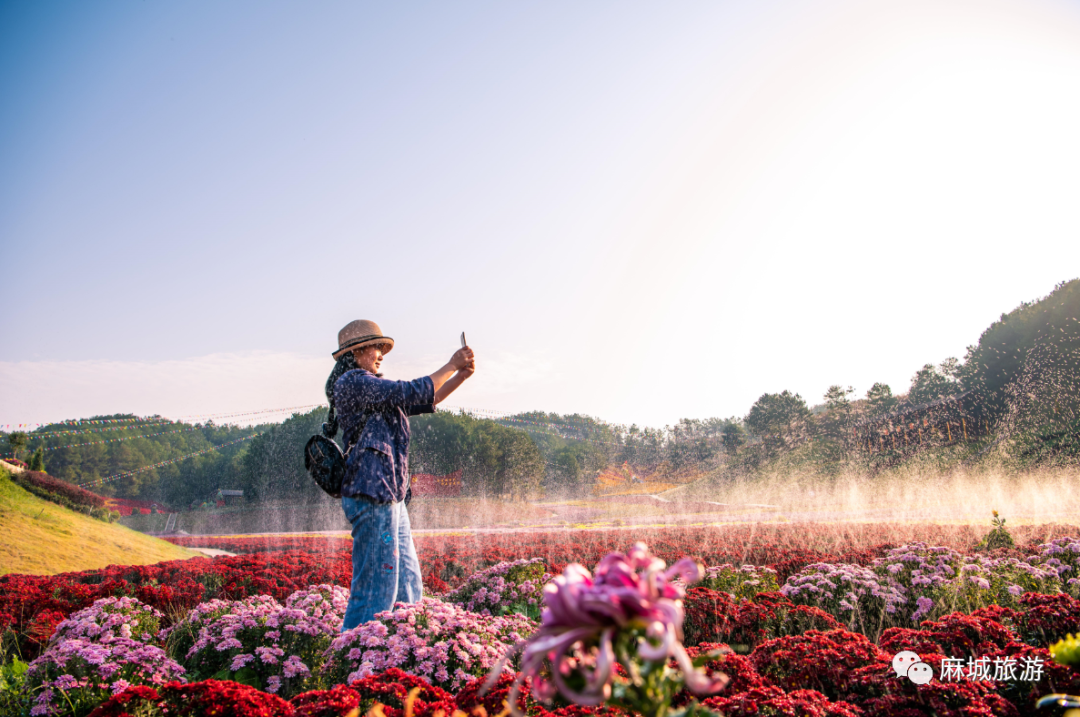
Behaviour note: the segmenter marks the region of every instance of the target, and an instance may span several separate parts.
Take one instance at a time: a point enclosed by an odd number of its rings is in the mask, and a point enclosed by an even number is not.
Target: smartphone
[[[461,334],[461,347],[464,348],[467,346],[466,341],[465,334],[463,331]]]

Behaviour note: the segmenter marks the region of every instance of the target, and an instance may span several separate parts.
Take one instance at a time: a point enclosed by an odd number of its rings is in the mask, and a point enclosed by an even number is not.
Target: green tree
[[[304,414],[295,414],[279,425],[265,427],[261,435],[248,442],[244,455],[239,461],[240,474],[234,476],[230,471],[230,461],[223,456],[217,457],[211,462],[191,468],[202,468],[188,480],[195,489],[187,491],[190,500],[203,497],[219,488],[237,488],[245,491],[245,498],[257,501],[294,501],[304,503],[313,503],[330,499],[310,478],[304,466],[304,446],[311,436],[321,431],[321,426],[326,417],[327,409],[319,408]],[[240,485],[226,485],[223,481],[230,480]]]
[[[39,446],[33,453],[29,461],[29,470],[36,471],[44,472],[45,470],[44,452],[43,448]]]
[[[667,437],[666,448],[667,457],[671,466],[677,470],[692,467],[711,467],[722,446],[722,433],[724,422],[720,419],[701,420],[683,418],[673,427],[666,428]]]
[[[139,471],[121,479],[94,485],[93,489],[100,494],[162,502],[171,505],[183,505],[197,497],[203,482],[214,482],[212,490],[218,489],[217,480],[227,480],[228,484],[220,487],[235,487],[233,478],[223,479],[216,471],[247,447],[248,443],[238,443],[166,466],[145,470],[149,466],[176,459],[228,443],[270,427],[241,427],[175,422],[156,416],[140,418],[129,414],[90,417],[90,421],[74,425],[70,422],[47,425],[31,433],[34,443],[46,449],[50,474],[75,484],[93,481],[128,471]]]
[[[1080,379],[1080,280],[1074,279],[1057,285],[1049,295],[1038,301],[1024,303],[1009,313],[1005,313],[981,334],[977,345],[969,347],[959,378],[965,389],[972,389],[978,392],[981,404],[994,413],[1005,412],[1016,391],[1012,389],[1022,375],[1038,372],[1047,355],[1056,355],[1054,375],[1044,378],[1065,385]]]
[[[806,423],[811,414],[802,396],[786,390],[777,394],[763,394],[753,405],[744,422],[745,426],[755,435],[760,437],[766,446],[773,449],[784,446],[789,446],[805,436]]]
[[[824,395],[826,410],[820,421],[823,435],[833,440],[844,441],[849,433],[853,417],[853,410],[848,396],[854,393],[854,389],[850,386],[846,388],[839,385],[831,385]]]
[[[887,384],[881,383],[875,383],[868,391],[866,395],[868,413],[873,417],[884,415],[894,410],[898,404],[898,399],[893,396],[891,389]]]
[[[741,446],[745,445],[746,439],[745,431],[741,423],[735,419],[731,418],[726,420],[721,432],[722,436],[722,442],[725,452],[731,455],[735,455]]]
[[[962,388],[954,377],[959,372],[957,359],[949,358],[939,368],[931,364],[926,364],[914,375],[907,399],[910,404],[919,405],[938,400],[958,393]]]
[[[491,420],[477,419],[467,415],[441,411],[432,414],[415,417],[410,421],[411,429],[410,459],[413,472],[448,473],[461,469],[463,490],[468,494],[487,497],[511,496],[521,498],[538,491],[545,476],[545,461],[532,434],[518,428],[512,428]]]
[[[575,448],[570,446],[564,446],[554,453],[552,483],[552,487],[563,488],[577,488],[581,486],[585,473],[577,457]]]
[[[13,452],[13,457],[18,459],[21,451],[25,448],[29,440],[28,433],[20,431],[11,432],[7,437],[7,441]]]
[[[518,430],[504,429],[499,437],[500,460],[497,474],[500,487],[515,499],[522,500],[538,492],[545,472],[544,462],[536,445],[526,432]]]

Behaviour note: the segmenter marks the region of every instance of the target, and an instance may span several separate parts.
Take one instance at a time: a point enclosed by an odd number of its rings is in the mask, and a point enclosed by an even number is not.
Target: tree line
[[[46,425],[29,432],[13,432],[4,436],[16,456],[29,454],[30,466],[72,484],[85,484],[98,495],[154,500],[172,505],[180,505],[204,498],[229,478],[231,461],[244,451],[242,443],[164,466],[147,470],[141,469],[250,436],[266,428],[258,426],[251,427],[219,426],[212,423],[192,424],[167,420],[156,416],[140,418],[130,414],[92,416],[86,420],[103,421],[99,426],[90,427],[85,421],[78,426],[68,422]],[[103,481],[119,474],[128,474],[118,479]]]
[[[819,404],[810,407],[800,394],[787,391],[762,394],[743,417],[686,419],[662,428],[615,425],[584,415],[529,412],[494,420],[445,411],[412,418],[412,472],[445,474],[460,470],[465,495],[524,497],[544,493],[588,492],[601,470],[627,464],[643,474],[688,475],[713,470],[734,457],[750,464],[812,441],[818,459],[836,462],[850,453],[852,425],[963,393],[993,430],[1009,432],[1019,452],[1035,460],[1080,455],[1080,279],[1060,284],[1046,298],[1021,305],[991,324],[961,360],[953,358],[917,369],[906,392],[895,394],[889,384],[875,383],[862,398],[841,384],[831,385]],[[305,474],[302,447],[326,419],[326,409],[316,409],[275,424],[247,428],[170,422],[133,424],[116,431],[71,436],[59,435],[71,426],[61,423],[6,438],[14,449],[43,460],[49,473],[71,483],[82,483],[151,465],[258,433],[252,440],[95,487],[97,493],[183,506],[201,500],[220,488],[243,490],[250,501],[318,501],[326,497]],[[97,439],[131,439],[78,447],[70,445]],[[95,418],[134,419],[129,414]]]
[[[964,411],[992,433],[1010,436],[1019,456],[1035,460],[1080,456],[1080,279],[1059,284],[1051,294],[1038,301],[1023,303],[1011,312],[1005,313],[981,334],[977,343],[968,347],[963,361],[951,356],[938,365],[927,363],[915,372],[907,392],[896,396],[886,383],[874,383],[863,399],[853,399],[853,389],[839,385],[829,386],[822,403],[811,409],[799,394],[788,391],[760,396],[741,423],[755,447],[753,457],[765,458],[813,439],[823,459],[836,461],[851,450],[852,427],[859,422],[902,413],[953,397],[963,398]]]

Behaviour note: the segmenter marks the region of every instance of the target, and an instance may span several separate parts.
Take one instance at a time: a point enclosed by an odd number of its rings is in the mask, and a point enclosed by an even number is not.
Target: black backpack
[[[334,405],[333,390],[336,381],[347,371],[358,368],[351,353],[346,353],[335,365],[326,383],[325,390],[330,406],[327,422],[322,425],[322,435],[313,435],[305,445],[304,454],[305,467],[313,481],[324,491],[334,498],[340,498],[346,467],[347,448],[344,452],[334,439],[339,427]],[[370,413],[365,411],[356,433],[357,440]]]
[[[346,467],[345,456],[340,447],[334,440],[323,435],[316,435],[311,437],[305,446],[304,457],[305,467],[311,477],[318,486],[332,497],[341,498],[341,489]]]

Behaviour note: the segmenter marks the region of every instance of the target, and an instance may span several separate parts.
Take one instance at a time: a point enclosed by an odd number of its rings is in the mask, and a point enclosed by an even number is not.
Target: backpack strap
[[[328,414],[327,422],[322,425],[322,432],[325,437],[333,439],[338,431],[338,419],[336,413],[334,399],[334,387],[338,379],[347,371],[359,368],[352,354],[346,352],[335,364],[326,382],[324,389],[330,408]]]
[[[368,421],[376,412],[374,409],[366,408],[360,413],[360,420],[356,426],[354,435],[350,441],[349,436],[343,436],[344,441],[348,443],[343,454],[347,457],[362,435]]]

